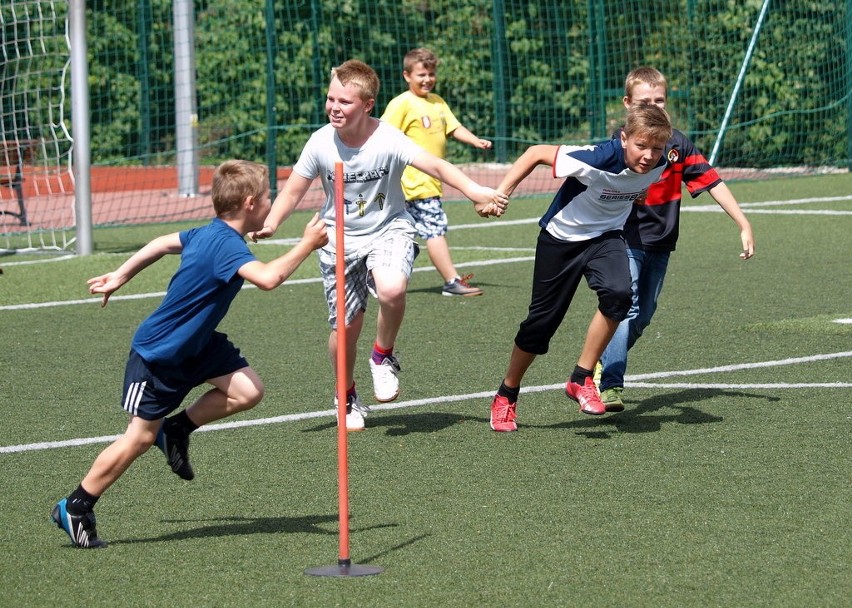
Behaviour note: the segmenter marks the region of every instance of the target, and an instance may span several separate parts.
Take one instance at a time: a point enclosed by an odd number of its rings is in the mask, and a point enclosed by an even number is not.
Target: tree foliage
[[[663,0],[659,2],[475,0],[299,0],[272,3],[275,21],[269,24],[264,0],[195,0],[195,55],[197,70],[198,135],[204,162],[214,163],[229,156],[265,160],[267,138],[274,137],[278,165],[293,164],[310,131],[325,123],[323,104],[330,68],[353,56],[374,66],[382,81],[376,112],[406,87],[401,75],[403,53],[416,46],[430,46],[441,59],[438,89],[465,125],[480,136],[494,138],[505,124],[501,142],[509,161],[532,142],[588,143],[620,122],[623,77],[630,68],[646,63],[660,68],[670,80],[670,107],[677,126],[695,137],[700,147],[709,153],[726,109],[762,4],[759,0]],[[743,166],[835,164],[848,158],[849,66],[846,59],[845,4],[781,0],[772,4],[742,86],[718,163]],[[88,3],[89,53],[94,162],[170,162],[174,146],[174,101],[172,0],[98,0]],[[456,144],[449,149],[452,160],[460,162],[494,157]],[[267,95],[273,95],[274,121],[267,121]]]

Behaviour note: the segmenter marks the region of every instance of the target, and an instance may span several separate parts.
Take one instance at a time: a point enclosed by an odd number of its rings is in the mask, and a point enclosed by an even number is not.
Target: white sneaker
[[[365,429],[365,419],[370,412],[370,408],[360,402],[357,394],[348,399],[347,405],[346,422],[347,431],[360,431]],[[335,411],[337,410],[338,400],[335,395],[334,402]]]
[[[398,360],[392,355],[387,355],[380,364],[376,364],[370,357],[370,366],[374,388],[374,395],[377,401],[382,402],[389,402],[395,400],[399,394],[399,381],[397,375],[401,369]]]

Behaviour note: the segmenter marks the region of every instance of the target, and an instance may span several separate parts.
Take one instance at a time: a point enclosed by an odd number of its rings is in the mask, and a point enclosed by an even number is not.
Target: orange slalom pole
[[[344,234],[344,211],[343,162],[335,162],[335,188],[336,286],[337,349],[336,356],[337,413],[339,509],[339,549],[338,566],[349,566],[351,562],[349,548],[348,454],[348,443],[346,423],[347,384],[346,372],[347,366],[345,277]]]
[[[337,334],[336,375],[338,457],[339,513],[339,553],[337,566],[324,566],[307,569],[305,573],[312,576],[355,577],[374,575],[382,572],[383,568],[376,566],[351,564],[349,549],[348,451],[348,441],[346,425],[346,394],[348,387],[346,383],[347,355],[346,346],[345,295],[344,214],[343,162],[336,162],[334,177],[335,234],[336,242],[336,257],[335,261]]]

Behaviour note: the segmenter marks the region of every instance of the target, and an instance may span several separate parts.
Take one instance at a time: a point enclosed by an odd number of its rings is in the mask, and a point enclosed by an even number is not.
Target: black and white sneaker
[[[365,429],[365,419],[370,412],[370,408],[362,403],[356,394],[347,396],[346,418],[346,425],[347,431],[361,431]],[[338,405],[338,399],[335,395],[333,405],[336,411]]]
[[[374,395],[376,400],[381,403],[393,401],[399,396],[400,392],[398,375],[401,370],[400,364],[398,360],[394,355],[390,354],[385,356],[380,364],[375,363],[371,357],[369,362],[374,388]]]
[[[97,536],[95,513],[91,511],[78,515],[72,514],[67,511],[67,498],[62,498],[54,507],[51,513],[51,519],[68,534],[74,547],[85,548],[105,548],[108,544]]]
[[[155,440],[155,445],[165,454],[168,463],[172,471],[184,480],[192,480],[194,477],[194,472],[190,464],[188,456],[189,437],[178,438],[171,435],[166,431],[167,421],[164,420]]]

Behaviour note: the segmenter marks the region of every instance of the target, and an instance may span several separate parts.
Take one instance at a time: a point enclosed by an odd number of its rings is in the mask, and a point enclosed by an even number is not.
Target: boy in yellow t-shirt
[[[390,101],[381,119],[399,129],[430,153],[440,158],[445,158],[447,138],[450,135],[459,141],[481,149],[491,149],[492,141],[479,138],[461,124],[441,97],[432,92],[437,82],[436,74],[438,59],[429,49],[417,48],[405,54],[403,76],[410,88]],[[425,240],[431,261],[444,280],[442,296],[476,296],[484,293],[481,289],[467,284],[472,275],[459,276],[452,261],[446,237],[447,229],[447,217],[441,205],[442,185],[440,181],[410,166],[405,169],[402,179],[402,184],[408,211],[414,219],[418,234]]]

